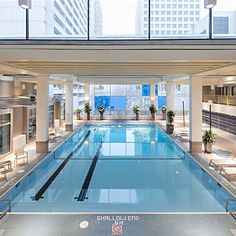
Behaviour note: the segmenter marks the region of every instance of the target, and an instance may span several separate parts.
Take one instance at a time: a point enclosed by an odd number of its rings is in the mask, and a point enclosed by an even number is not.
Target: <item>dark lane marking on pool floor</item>
[[[78,197],[76,197],[74,198],[78,201],[84,201],[86,199],[86,195],[92,178],[97,162],[98,159],[100,154],[100,150],[102,146],[102,142],[101,142],[97,151],[94,157],[90,167],[87,173],[87,175],[82,186],[80,193]]]
[[[47,181],[36,194],[33,198],[32,196],[32,200],[37,201],[42,198],[43,198],[43,195],[51,184],[62,170],[71,158],[76,151],[77,150],[81,147],[86,140],[90,134],[91,131],[89,130],[86,135],[85,135],[83,139],[78,145],[67,157],[61,164],[57,169],[50,177]]]

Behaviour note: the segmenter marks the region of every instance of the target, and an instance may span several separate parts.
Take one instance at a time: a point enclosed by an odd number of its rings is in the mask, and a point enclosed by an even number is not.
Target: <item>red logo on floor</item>
[[[112,235],[122,235],[123,233],[123,226],[121,225],[112,225]]]

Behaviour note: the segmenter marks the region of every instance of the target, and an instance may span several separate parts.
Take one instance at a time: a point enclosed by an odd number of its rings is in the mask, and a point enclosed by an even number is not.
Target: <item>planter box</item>
[[[212,153],[212,148],[213,144],[211,143],[204,143],[204,149],[205,153]]]
[[[173,134],[174,132],[174,125],[172,124],[166,124],[166,133],[169,134]]]

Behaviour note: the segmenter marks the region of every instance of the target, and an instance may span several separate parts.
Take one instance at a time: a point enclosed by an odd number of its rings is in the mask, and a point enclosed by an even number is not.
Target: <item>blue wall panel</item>
[[[126,96],[111,96],[110,99],[110,108],[113,110],[126,110]]]
[[[161,108],[162,106],[166,106],[166,96],[158,96],[158,108]]]
[[[150,96],[150,84],[143,84],[142,87],[142,96]]]
[[[96,109],[100,106],[104,106],[105,108],[109,108],[110,106],[110,96],[95,96],[94,99],[95,109]]]

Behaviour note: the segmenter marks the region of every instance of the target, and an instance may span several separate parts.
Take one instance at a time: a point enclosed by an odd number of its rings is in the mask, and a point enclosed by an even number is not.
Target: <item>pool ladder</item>
[[[226,212],[229,212],[236,221],[236,211],[231,211],[230,208],[230,204],[231,202],[236,203],[236,200],[232,199],[228,199],[225,203],[226,208]]]
[[[11,201],[9,200],[0,200],[0,203],[3,202],[7,203],[7,207],[5,211],[4,212],[0,212],[0,220],[9,212],[11,212],[11,207],[12,209],[11,205]]]

